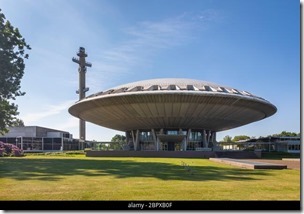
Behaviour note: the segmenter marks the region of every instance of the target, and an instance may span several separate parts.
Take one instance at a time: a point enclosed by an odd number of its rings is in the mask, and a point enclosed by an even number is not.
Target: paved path
[[[287,165],[283,164],[272,163],[268,162],[258,162],[258,161],[254,159],[255,160],[234,159],[228,158],[209,158],[209,160],[217,162],[231,165],[238,166],[242,168],[255,169],[287,169]]]
[[[280,164],[287,165],[287,168],[290,169],[295,169],[300,170],[300,161],[298,160],[299,161],[285,159],[281,160],[262,159],[246,159],[247,161],[264,162],[272,163],[276,164]]]

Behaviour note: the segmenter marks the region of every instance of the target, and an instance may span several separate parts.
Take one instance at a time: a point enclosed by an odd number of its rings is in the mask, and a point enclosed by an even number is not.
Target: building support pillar
[[[187,145],[189,144],[191,133],[191,129],[188,129],[187,131],[187,135],[185,141],[184,148],[185,146],[185,152],[187,149]]]
[[[215,148],[216,144],[216,132],[212,131],[211,134],[211,138],[212,148]]]
[[[203,133],[203,139],[202,137],[203,141],[203,145],[205,145],[202,147],[207,148],[208,146],[206,135],[206,130],[204,129],[202,133]]]
[[[160,149],[160,141],[158,137],[156,138],[157,144],[156,150],[159,151]]]
[[[131,131],[133,145],[134,149],[133,147],[134,151],[136,151],[136,142],[134,134],[134,130]]]
[[[155,131],[156,130],[152,129],[151,130],[152,135],[155,148],[155,150],[159,151],[158,150],[158,146],[157,143],[158,145],[157,139],[157,135],[156,137]]]
[[[216,132],[213,132],[213,138],[212,142],[216,143]]]
[[[209,148],[210,139],[211,135],[211,131],[209,130],[207,130],[207,148]]]
[[[129,143],[130,137],[128,131],[126,131],[125,134],[126,138],[126,142]]]
[[[185,136],[182,141],[181,143],[180,141],[180,145],[181,151],[186,151],[186,141]],[[183,135],[183,130],[180,128],[178,133],[179,135]]]
[[[135,137],[136,146],[135,149],[136,147],[135,151],[137,151],[139,146],[139,131],[137,128],[136,133],[136,139]]]
[[[185,136],[182,143],[183,145],[183,151],[186,151],[187,149],[187,139]]]

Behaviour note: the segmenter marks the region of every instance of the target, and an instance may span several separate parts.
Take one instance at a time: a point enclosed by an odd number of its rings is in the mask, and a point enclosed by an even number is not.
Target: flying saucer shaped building
[[[216,132],[230,129],[242,126],[268,117],[274,114],[277,110],[275,106],[268,101],[249,92],[209,82],[197,80],[169,78],[171,79],[156,79],[140,81],[118,86],[105,91],[93,94],[77,102],[69,108],[69,113],[76,117],[104,127],[126,132],[126,136],[131,150],[164,150],[175,151],[198,150],[210,150],[215,145],[216,139]]]

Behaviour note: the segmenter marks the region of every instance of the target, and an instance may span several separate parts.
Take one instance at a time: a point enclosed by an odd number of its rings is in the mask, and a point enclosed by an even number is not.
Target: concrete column
[[[216,142],[216,132],[212,132],[212,137],[211,141],[214,145]]]
[[[139,144],[139,131],[137,128],[136,132],[136,136],[135,140],[136,144],[136,152],[138,150]]]
[[[80,119],[79,122],[79,132],[80,134],[79,139],[83,140],[84,142],[86,139],[86,128],[85,121]],[[84,149],[83,147],[85,146],[82,146],[82,149]]]
[[[209,130],[207,130],[207,147],[209,147],[210,138],[211,134],[211,131]]]
[[[160,149],[160,143],[159,138],[156,138],[157,144],[156,150],[159,151]]]
[[[129,134],[127,130],[125,133],[126,139],[127,144],[129,141]]]
[[[131,132],[133,145],[134,149],[135,152],[136,150],[136,142],[134,134],[134,133],[133,129]]]
[[[187,137],[184,137],[182,144],[183,142],[183,150],[186,151],[187,149]]]
[[[185,137],[184,137],[181,143],[180,142],[181,150],[186,151],[187,145],[187,141]],[[183,134],[183,131],[180,127],[178,134],[181,135]]]
[[[203,140],[204,148],[207,148],[208,146],[207,140],[206,137],[206,130],[204,129],[202,133],[203,133]]]
[[[127,131],[125,132],[126,136],[127,147],[130,152],[131,144],[131,140],[133,143],[132,135],[132,131]]]
[[[156,137],[157,139],[155,132],[154,128],[153,130],[152,128],[151,131],[154,143],[155,147],[155,150],[159,150],[156,148],[158,147],[157,145],[157,141]]]
[[[212,147],[213,149],[216,145],[216,132],[212,131],[213,132],[209,131],[211,132],[211,137],[210,142],[212,143]]]
[[[184,145],[187,150],[187,146],[190,140],[191,130],[192,129],[188,129],[187,132],[186,140],[185,141],[185,145]]]

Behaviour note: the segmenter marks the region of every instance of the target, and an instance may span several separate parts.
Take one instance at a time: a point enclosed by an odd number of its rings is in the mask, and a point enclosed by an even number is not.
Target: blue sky
[[[30,57],[26,62],[25,74],[22,80],[22,90],[26,92],[25,96],[17,98],[21,119],[28,125],[36,125],[69,131],[78,139],[78,119],[68,114],[68,108],[79,99],[75,92],[78,87],[78,66],[71,61],[80,46],[85,47],[88,54],[87,61],[92,62],[92,67],[87,70],[87,85],[90,89],[87,95],[101,91],[117,85],[140,80],[171,77],[204,80],[248,91],[268,100],[278,108],[277,113],[269,118],[234,129],[218,133],[217,140],[222,140],[225,135],[245,135],[258,137],[285,131],[300,132],[300,2],[295,0],[178,0],[30,0],[0,0],[0,7],[8,20],[17,27],[32,49],[29,53]],[[110,140],[114,135],[124,133],[87,123],[87,140]]]

